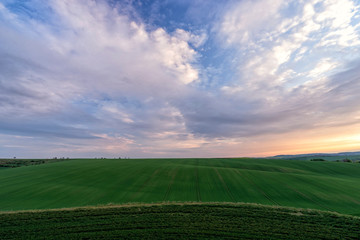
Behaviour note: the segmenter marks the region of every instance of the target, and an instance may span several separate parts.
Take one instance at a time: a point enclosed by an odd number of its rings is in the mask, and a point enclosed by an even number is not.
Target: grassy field
[[[66,210],[5,213],[0,213],[0,233],[1,239],[166,239],[275,239],[360,239],[360,218],[347,216],[321,211],[269,207],[245,204],[219,204],[210,203],[206,204],[151,205],[147,206],[142,205],[136,206],[85,208]]]
[[[80,159],[53,163],[5,169],[0,172],[0,211],[35,209],[45,209],[96,205],[117,204],[132,202],[140,202],[144,203],[176,201],[213,202],[245,202],[325,210],[360,216],[360,164],[329,162],[319,162],[266,159],[100,159]]]

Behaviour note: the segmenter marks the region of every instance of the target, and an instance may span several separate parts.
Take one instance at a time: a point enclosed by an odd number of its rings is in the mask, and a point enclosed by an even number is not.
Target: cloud
[[[359,8],[354,1],[280,1],[259,0],[253,1],[229,1],[225,4],[209,3],[200,0],[183,2],[173,1],[151,5],[153,11],[146,20],[142,12],[147,9],[138,1],[130,2],[84,1],[46,1],[34,0],[25,2],[7,1],[0,4],[0,131],[0,144],[6,137],[10,141],[2,147],[4,152],[13,152],[23,146],[23,153],[36,154],[31,148],[52,154],[71,153],[77,156],[102,154],[113,155],[120,153],[142,157],[155,156],[233,156],[240,152],[271,152],[270,147],[287,136],[295,136],[299,130],[310,134],[315,130],[334,129],[358,125],[359,59]],[[184,12],[174,17],[184,16],[180,23],[161,21],[168,14],[163,7],[177,6],[173,11],[184,5]],[[201,6],[208,11],[211,17],[202,22]],[[252,146],[267,146],[258,151]]]
[[[241,43],[245,49],[249,44],[250,46],[254,44],[254,40],[260,41],[262,37],[262,33],[267,32],[276,24],[279,19],[278,11],[285,4],[280,0],[273,1],[263,0],[259,0],[255,1],[242,1],[237,4],[231,4],[228,11],[224,16],[222,21],[218,27],[221,32],[225,37],[227,44],[234,44]]]
[[[352,1],[344,1],[342,6],[336,13],[331,10],[337,7],[337,1],[289,2],[279,1],[243,1],[236,3],[231,1],[220,23],[214,24],[218,39],[223,42],[223,47],[231,49],[243,57],[236,59],[235,69],[237,73],[231,82],[225,82],[215,94],[203,94],[199,96],[186,98],[193,104],[185,103],[179,107],[185,118],[187,126],[191,132],[203,137],[215,138],[250,139],[256,136],[273,135],[283,136],[299,129],[307,131],[324,127],[333,127],[341,125],[352,125],[357,123],[357,93],[349,89],[358,89],[357,80],[350,80],[350,75],[355,76],[357,71],[357,67],[351,67],[353,59],[348,51],[354,51],[356,45],[345,46],[338,42],[336,48],[330,49],[319,45],[323,38],[339,28],[354,29],[351,39],[357,39],[359,33],[355,30],[358,23],[352,19],[359,13]],[[335,90],[338,84],[348,87],[348,92]],[[341,112],[347,114],[347,119],[341,118]],[[338,106],[332,110],[331,106]],[[349,61],[344,61],[344,56]],[[353,99],[352,103],[348,99]]]
[[[114,132],[125,135],[135,129],[134,134],[141,134],[138,128],[149,130],[165,120],[157,119],[167,107],[167,100],[180,95],[187,89],[186,85],[198,80],[198,71],[193,64],[196,60],[196,52],[189,46],[190,42],[198,46],[204,40],[181,29],[173,33],[167,33],[163,28],[148,31],[142,22],[137,22],[122,14],[118,7],[109,5],[103,1],[53,1],[46,3],[40,2],[53,12],[45,22],[40,19],[30,17],[25,13],[40,11],[37,7],[40,3],[34,0],[33,5],[29,4],[17,8],[22,10],[15,12],[1,4],[0,50],[1,55],[0,96],[1,100],[0,109],[3,117],[1,125],[2,132],[9,134],[18,134],[42,136],[72,137],[77,138],[81,136],[97,138]],[[86,126],[86,133],[82,130],[77,126]],[[160,130],[157,126],[153,131]],[[163,125],[162,129],[169,130]]]
[[[34,95],[41,96],[41,101],[39,105],[46,107],[49,102],[54,101],[60,105],[76,100],[80,95],[105,93],[115,98],[120,95],[143,99],[151,97],[156,98],[163,94],[174,93],[171,86],[177,86],[181,88],[197,79],[197,71],[191,64],[195,59],[196,52],[188,46],[187,41],[171,35],[159,28],[151,32],[146,31],[142,23],[136,23],[118,13],[116,8],[112,8],[104,2],[86,1],[69,2],[65,1],[54,1],[48,7],[57,15],[53,16],[61,22],[61,28],[34,20],[29,23],[16,15],[9,17],[4,13],[6,23],[15,19],[17,23],[15,27],[9,27],[9,24],[3,25],[1,42],[2,48],[2,81],[3,89],[7,88],[6,92],[10,94],[9,90],[24,96],[31,94],[31,99],[35,100]],[[21,31],[29,25],[30,29],[25,32]],[[27,104],[33,106],[36,104]]]
[[[225,39],[226,45],[237,49],[243,56],[240,66],[240,70],[244,78],[243,82],[250,88],[258,88],[269,82],[276,87],[283,84],[281,76],[277,82],[278,77],[289,70],[299,73],[312,70],[303,69],[309,62],[313,65],[314,61],[322,62],[327,58],[336,58],[340,55],[351,56],[348,48],[358,46],[359,35],[357,30],[358,22],[353,19],[358,15],[358,9],[351,0],[335,1],[312,1],[304,3],[295,1],[277,1],[273,5],[273,1],[261,0],[257,1],[245,1],[232,5],[224,15],[223,19],[216,27],[220,39]],[[257,14],[253,14],[253,11],[261,11]],[[335,45],[336,48],[328,48]],[[318,59],[323,55],[324,59]]]

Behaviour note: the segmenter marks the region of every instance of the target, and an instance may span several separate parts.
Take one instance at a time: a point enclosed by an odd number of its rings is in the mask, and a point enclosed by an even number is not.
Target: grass
[[[109,203],[121,204],[131,202],[151,203],[168,201],[219,202],[244,202],[324,210],[360,216],[360,164],[282,160],[274,159],[100,159],[80,159],[1,170],[0,179],[0,211],[35,209],[63,208],[96,205],[105,205]]]
[[[360,218],[341,215],[334,213],[311,210],[296,209],[264,206],[252,204],[205,203],[207,204],[192,203],[190,204],[172,204],[116,206],[108,206],[85,208],[20,212],[0,214],[0,233],[1,239],[305,239],[360,239]]]

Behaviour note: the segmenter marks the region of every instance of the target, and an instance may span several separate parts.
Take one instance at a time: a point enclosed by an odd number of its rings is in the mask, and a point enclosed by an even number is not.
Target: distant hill
[[[270,158],[295,158],[314,157],[343,157],[358,156],[360,159],[360,151],[355,151],[357,152],[349,152],[331,153],[315,153],[303,154],[285,155],[277,155]]]

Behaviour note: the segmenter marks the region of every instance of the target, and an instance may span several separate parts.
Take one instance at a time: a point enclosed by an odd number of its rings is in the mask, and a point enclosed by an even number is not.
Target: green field
[[[0,233],[1,239],[216,239],[312,239],[360,239],[360,218],[340,215],[332,213],[309,210],[267,207],[247,204],[218,204],[179,204],[147,206],[142,205],[134,206],[84,208],[67,210],[6,213],[0,213]]]
[[[119,204],[131,202],[151,203],[160,202],[181,202],[185,201],[200,202],[242,202],[316,209],[360,216],[360,164],[329,162],[319,162],[266,159],[99,159],[80,159],[0,170],[0,211],[35,209],[43,209],[114,204]]]

